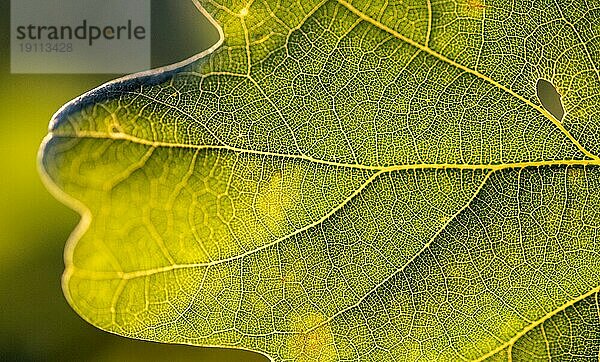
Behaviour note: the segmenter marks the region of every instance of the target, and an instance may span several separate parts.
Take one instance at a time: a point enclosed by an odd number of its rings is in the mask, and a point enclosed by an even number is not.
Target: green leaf
[[[55,117],[41,151],[41,168],[50,190],[83,215],[66,248],[63,285],[68,301],[81,316],[100,328],[126,336],[163,342],[226,346],[260,351],[274,360],[498,360],[597,359],[599,355],[600,223],[600,6],[598,2],[476,0],[377,2],[258,0],[249,2],[205,1],[205,10],[222,28],[222,41],[207,53],[170,68],[126,78],[101,87],[65,106]],[[565,115],[556,120],[539,99],[535,88],[541,78],[557,90]]]

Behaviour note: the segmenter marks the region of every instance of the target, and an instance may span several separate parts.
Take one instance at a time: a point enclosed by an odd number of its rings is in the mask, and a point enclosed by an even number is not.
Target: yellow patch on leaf
[[[467,4],[469,7],[470,8],[476,10],[482,10],[487,7],[481,2],[477,0],[467,0]]]
[[[279,230],[286,226],[285,218],[287,213],[293,208],[300,197],[299,189],[300,187],[300,173],[293,169],[287,169],[283,171],[278,171],[273,174],[270,179],[263,188],[257,198],[256,203],[256,208],[267,226],[272,230]]]
[[[325,319],[322,315],[313,313],[303,317],[295,324],[294,329],[300,333],[292,335],[289,344],[290,357],[300,362],[317,361],[322,362],[335,361],[337,358],[337,352],[335,346],[333,333],[328,323],[325,323]]]

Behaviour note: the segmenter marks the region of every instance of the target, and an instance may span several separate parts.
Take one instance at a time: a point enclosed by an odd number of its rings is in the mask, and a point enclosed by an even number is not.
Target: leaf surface
[[[202,8],[222,29],[222,40],[212,50],[176,67],[133,76],[103,86],[66,105],[55,117],[40,153],[41,171],[51,191],[83,215],[66,248],[63,287],[70,304],[82,317],[100,328],[126,336],[163,342],[227,346],[259,351],[276,360],[499,360],[598,359],[600,347],[600,271],[598,235],[600,228],[600,74],[600,3],[556,1],[399,1],[377,2],[258,0],[248,2],[206,1]],[[560,121],[544,108],[535,91],[539,79],[546,79],[560,93],[564,115]]]

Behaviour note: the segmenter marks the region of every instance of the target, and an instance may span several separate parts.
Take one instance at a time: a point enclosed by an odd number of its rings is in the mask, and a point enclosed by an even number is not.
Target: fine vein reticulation
[[[222,38],[213,49],[177,66],[110,82],[66,105],[55,117],[39,154],[44,182],[56,196],[81,213],[83,219],[66,246],[63,288],[70,303],[87,321],[103,329],[131,337],[164,342],[252,349],[276,361],[546,360],[581,359],[597,360],[600,356],[600,277],[598,235],[600,228],[600,125],[599,118],[600,3],[477,1],[328,1],[258,0],[246,2],[207,1],[198,6],[221,30]],[[542,105],[535,92],[538,79],[549,80],[560,94],[565,114],[558,121]]]

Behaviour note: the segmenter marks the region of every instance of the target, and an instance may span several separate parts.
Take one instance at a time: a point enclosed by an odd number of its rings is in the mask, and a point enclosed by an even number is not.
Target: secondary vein
[[[580,144],[578,140],[566,129],[562,123],[555,118],[545,109],[537,105],[505,86],[485,75],[452,60],[437,52],[425,45],[419,43],[401,34],[362,12],[344,0],[335,0],[340,4],[359,17],[367,22],[405,42],[412,46],[417,48],[440,60],[479,78],[508,93],[539,112],[553,123],[575,146],[589,158],[600,160],[600,157],[593,154]]]

